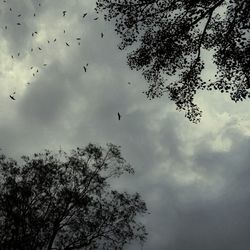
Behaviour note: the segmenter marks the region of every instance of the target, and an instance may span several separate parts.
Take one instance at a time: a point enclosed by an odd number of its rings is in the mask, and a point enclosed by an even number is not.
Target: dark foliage
[[[228,93],[235,102],[250,97],[250,13],[250,0],[245,0],[97,0],[97,12],[103,11],[105,20],[115,20],[116,31],[122,39],[119,48],[123,49],[132,45],[137,46],[128,56],[128,63],[131,69],[142,70],[144,76],[149,83],[149,89],[145,92],[148,98],[161,97],[164,93],[168,93],[170,97],[177,105],[177,109],[186,111],[186,115],[192,122],[199,122],[201,115],[201,111],[193,101],[197,90],[217,90]],[[217,67],[215,78],[206,82],[201,78],[201,72],[205,68],[203,51],[208,50],[213,54],[213,60]]]
[[[121,193],[111,189],[107,181],[111,178],[118,177],[125,172],[133,174],[133,168],[125,161],[120,152],[120,148],[112,144],[108,144],[106,149],[90,144],[85,148],[78,148],[69,154],[61,152],[57,155],[49,151],[37,154],[30,158],[26,156],[22,157],[23,163],[19,164],[15,160],[6,158],[4,154],[0,155],[0,249],[9,250],[36,250],[41,249],[46,250],[103,249],[120,249],[132,240],[138,240],[143,243],[147,235],[144,225],[136,221],[136,216],[145,214],[147,210],[146,205],[141,199],[138,193],[131,195],[125,192]]]

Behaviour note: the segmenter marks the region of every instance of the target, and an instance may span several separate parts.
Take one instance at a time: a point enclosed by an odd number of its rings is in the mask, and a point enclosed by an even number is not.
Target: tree
[[[178,110],[184,110],[187,118],[194,122],[200,121],[202,112],[194,102],[194,96],[198,90],[218,90],[222,92],[230,93],[231,99],[236,102],[250,96],[250,29],[250,1],[246,0],[97,0],[96,11],[104,13],[105,20],[115,20],[116,31],[121,38],[120,49],[124,49],[134,44],[134,50],[128,53],[128,64],[132,69],[141,70],[143,75],[149,84],[146,94],[149,99],[161,96],[167,92],[171,100],[175,102]],[[207,61],[207,53],[211,53],[214,62],[217,67],[217,74],[207,82],[201,77],[201,73],[205,70],[204,57]]]
[[[65,153],[55,154],[47,150],[43,153],[34,154],[33,158],[24,155],[19,163],[3,154],[0,157],[0,249],[11,250],[36,250],[41,249],[46,250],[103,249],[122,249],[124,245],[134,240],[139,240],[142,244],[146,239],[147,233],[143,224],[136,221],[138,215],[144,215],[147,210],[146,205],[138,193],[132,194],[112,190],[108,182],[110,178],[119,177],[125,172],[133,174],[133,168],[121,157],[120,147],[108,143],[106,149],[90,143],[87,147],[74,149],[70,154]]]

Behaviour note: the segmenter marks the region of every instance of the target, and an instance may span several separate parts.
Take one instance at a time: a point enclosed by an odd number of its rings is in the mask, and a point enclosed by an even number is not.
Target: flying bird
[[[54,42],[56,42],[56,38],[55,37]]]
[[[31,66],[30,69],[33,69],[33,66]]]
[[[101,31],[101,38],[105,37],[104,36],[104,35]]]
[[[66,33],[65,29],[64,32],[65,33]]]
[[[30,82],[25,83],[28,85],[30,85]]]
[[[35,18],[36,14],[36,13],[34,13],[33,15]]]
[[[66,45],[69,46],[71,45],[69,45],[66,41]]]
[[[31,48],[31,52],[33,52],[33,48]]]
[[[87,15],[87,14],[86,12],[83,16],[84,19]]]
[[[131,83],[132,82],[128,82],[129,86]]]
[[[12,54],[11,56],[12,60],[14,57]]]
[[[97,17],[92,20],[98,20],[98,17]]]
[[[18,21],[17,25],[21,25],[20,21],[19,23]]]
[[[63,12],[63,16],[65,16],[67,11],[63,11],[62,14]]]
[[[20,52],[19,51],[17,55],[20,56]]]
[[[7,26],[5,26],[5,29],[7,29]]]
[[[44,65],[43,63],[43,66],[47,66],[46,62]]]
[[[12,11],[12,8],[10,8],[10,11]]]
[[[50,43],[49,39],[47,42]]]
[[[76,40],[81,40],[81,38],[76,38]]]
[[[9,95],[9,96],[12,100],[16,100],[13,95]]]
[[[83,68],[86,73],[87,69],[84,65],[83,67]]]
[[[38,48],[39,50],[43,50],[39,47]]]
[[[21,17],[21,14],[19,14],[18,17]]]
[[[119,112],[118,113],[118,120],[122,119],[121,118],[121,116]]]
[[[16,92],[12,92],[14,93],[13,94],[8,96],[13,100],[17,100],[14,98],[14,96]]]

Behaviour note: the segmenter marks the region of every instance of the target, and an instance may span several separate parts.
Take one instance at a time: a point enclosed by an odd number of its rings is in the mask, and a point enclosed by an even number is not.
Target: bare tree
[[[143,244],[147,235],[144,225],[137,221],[137,216],[145,214],[147,210],[146,205],[138,193],[132,194],[112,190],[108,182],[110,178],[118,177],[126,172],[132,174],[134,173],[133,169],[124,159],[121,155],[120,148],[112,144],[107,144],[106,149],[90,143],[87,147],[74,150],[69,154],[65,153],[55,154],[49,151],[42,153],[36,154],[31,158],[27,156],[22,157],[23,163],[18,163],[2,154],[0,158],[0,249],[11,250],[32,250],[36,249],[49,250],[102,249],[121,249],[133,240],[138,240]]]

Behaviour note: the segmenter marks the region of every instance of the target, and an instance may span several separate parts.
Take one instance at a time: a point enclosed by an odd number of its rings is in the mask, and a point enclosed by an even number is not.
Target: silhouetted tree
[[[198,122],[201,116],[201,112],[193,100],[197,90],[209,90],[216,89],[222,92],[230,92],[231,99],[236,102],[250,96],[250,41],[250,0],[245,0],[97,0],[97,12],[104,12],[105,21],[115,19],[116,31],[122,39],[119,48],[123,49],[134,44],[134,50],[128,54],[128,63],[131,69],[142,70],[144,76],[149,83],[149,89],[145,92],[148,98],[161,97],[164,93],[168,93],[170,97],[177,105],[177,109],[186,111],[186,115],[192,122]],[[213,56],[213,60],[217,67],[217,72],[214,78],[205,83],[200,74],[204,68],[204,59],[208,61],[207,54],[203,50],[209,50]]]
[[[125,172],[133,174],[133,169],[124,159],[121,155],[120,148],[112,144],[107,144],[106,149],[90,143],[87,147],[74,150],[69,154],[65,153],[55,154],[47,150],[43,153],[36,154],[31,158],[24,155],[20,163],[12,159],[6,158],[5,154],[0,155],[0,249],[9,250],[36,250],[41,249],[45,250],[102,249],[120,249],[132,240],[138,240],[143,244],[147,234],[144,225],[136,221],[136,216],[145,214],[147,210],[146,205],[138,193],[131,195],[125,192],[119,192],[111,189],[108,183],[110,178],[118,177]]]

